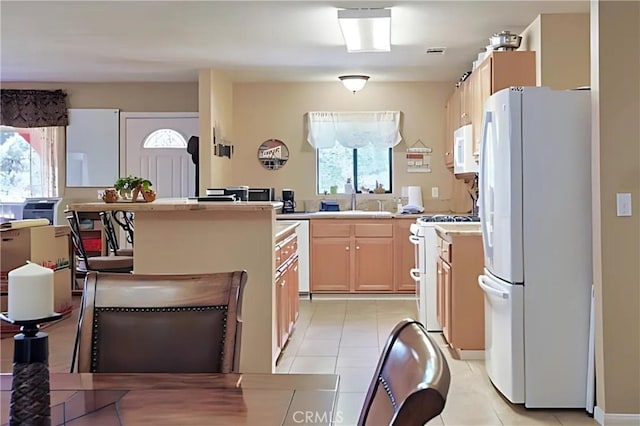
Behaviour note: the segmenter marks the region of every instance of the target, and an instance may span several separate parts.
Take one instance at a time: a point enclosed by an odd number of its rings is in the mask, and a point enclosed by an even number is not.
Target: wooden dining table
[[[335,417],[339,382],[339,376],[330,374],[126,374],[50,373],[51,425],[94,426],[181,425],[197,426],[216,425],[254,425],[258,426],[285,425],[332,425]],[[8,425],[12,382],[12,374],[0,374],[0,424]]]

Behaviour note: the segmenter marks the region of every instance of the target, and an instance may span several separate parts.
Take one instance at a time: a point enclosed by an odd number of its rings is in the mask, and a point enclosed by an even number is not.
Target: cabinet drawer
[[[386,223],[384,224],[355,224],[355,237],[393,237],[393,223]]]
[[[450,263],[451,261],[452,244],[443,240],[440,240],[439,249],[439,254],[442,259]]]
[[[314,223],[312,221],[311,227],[312,237],[350,237],[350,225],[343,223],[331,223],[333,224]]]

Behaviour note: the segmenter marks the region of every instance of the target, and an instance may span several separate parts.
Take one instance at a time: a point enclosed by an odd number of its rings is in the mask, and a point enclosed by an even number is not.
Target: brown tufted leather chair
[[[241,310],[243,290],[247,280],[246,270],[221,273],[169,275],[118,274],[95,272],[89,272],[86,278],[82,304],[80,308],[77,334],[78,372],[125,373],[226,373],[238,371],[241,335]]]
[[[450,382],[450,372],[447,362],[438,346],[431,339],[422,325],[417,321],[406,319],[396,325],[388,338],[377,366],[375,374],[366,396],[357,426],[422,426],[428,421],[443,411]]]

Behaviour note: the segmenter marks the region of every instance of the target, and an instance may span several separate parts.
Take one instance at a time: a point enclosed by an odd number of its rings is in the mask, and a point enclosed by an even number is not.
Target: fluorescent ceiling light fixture
[[[391,9],[375,8],[362,8],[360,9],[348,9],[338,10],[338,19],[348,52],[388,52],[391,48],[390,42],[391,20]]]
[[[351,91],[355,94],[355,93],[363,88],[368,80],[370,76],[362,75],[344,75],[338,77],[342,82],[345,88]]]

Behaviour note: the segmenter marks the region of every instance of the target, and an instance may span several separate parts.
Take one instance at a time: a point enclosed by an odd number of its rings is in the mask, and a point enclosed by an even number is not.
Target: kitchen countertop
[[[298,222],[283,224],[276,222],[274,230],[275,237],[276,241],[280,239],[284,236],[289,233],[301,224]]]
[[[481,236],[481,224],[477,222],[473,223],[465,222],[453,222],[451,223],[442,223],[435,225],[435,229],[438,233],[443,234],[449,236]]]
[[[282,206],[282,202],[200,202],[194,199],[184,198],[161,198],[149,203],[145,202],[117,202],[113,203],[99,202],[87,202],[69,203],[68,209],[83,212],[116,211],[182,211],[197,210],[220,211],[260,211],[273,209]]]
[[[327,219],[391,219],[395,218],[416,219],[422,216],[433,213],[407,214],[392,213],[387,211],[352,211],[346,210],[348,211],[326,212],[306,212],[282,214],[277,214],[276,219],[280,220],[284,219],[289,220]]]

